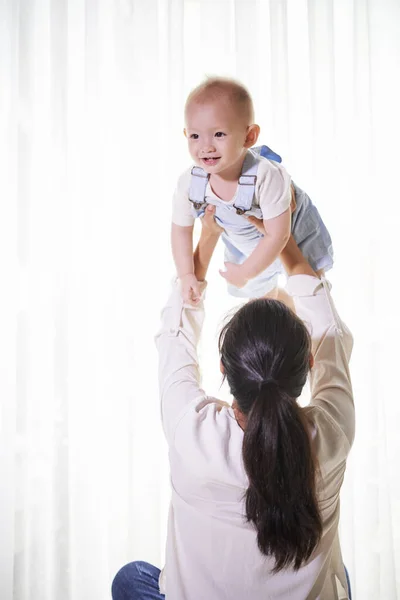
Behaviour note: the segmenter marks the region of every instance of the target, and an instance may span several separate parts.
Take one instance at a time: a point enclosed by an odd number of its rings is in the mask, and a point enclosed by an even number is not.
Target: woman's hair
[[[274,573],[289,566],[297,570],[309,558],[321,538],[322,526],[316,496],[316,461],[312,450],[307,421],[304,412],[296,400],[300,395],[308,374],[311,349],[311,341],[307,329],[299,318],[281,302],[262,298],[249,302],[240,309],[222,329],[219,339],[221,360],[231,392],[240,410],[247,417],[243,445],[243,461],[250,484],[245,495],[247,520],[256,526],[258,547],[262,553],[275,559]]]

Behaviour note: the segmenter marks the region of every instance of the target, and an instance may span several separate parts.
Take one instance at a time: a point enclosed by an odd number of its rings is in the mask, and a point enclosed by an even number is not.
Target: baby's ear
[[[253,146],[257,141],[260,132],[260,128],[258,124],[253,124],[248,127],[244,146],[245,148],[249,148]]]

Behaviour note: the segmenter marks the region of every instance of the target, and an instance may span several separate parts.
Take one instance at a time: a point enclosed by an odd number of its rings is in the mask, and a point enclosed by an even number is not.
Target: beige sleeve
[[[272,219],[278,216],[284,212],[289,208],[291,200],[291,178],[284,167],[277,163],[265,159],[261,161],[258,170],[256,189],[256,194],[263,216],[264,220]]]
[[[194,222],[194,217],[192,213],[192,207],[188,197],[190,185],[191,172],[191,168],[189,168],[179,178],[173,197],[172,218],[172,222],[180,226],[192,226]]]
[[[349,444],[348,450],[353,442],[355,430],[355,414],[349,364],[353,343],[353,338],[351,333],[339,316],[330,293],[330,285],[327,281],[306,275],[296,275],[289,278],[286,290],[293,298],[297,314],[304,321],[310,332],[312,340],[312,351],[314,358],[314,364],[310,373],[311,405],[321,406],[346,436]]]
[[[155,339],[159,358],[158,373],[162,420],[164,430],[168,443],[172,444],[174,440],[176,427],[189,407],[192,401],[205,395],[200,385],[200,371],[198,363],[197,348],[204,320],[204,293],[206,286],[205,282],[200,284],[201,297],[199,303],[195,306],[183,303],[179,281],[175,281],[166,305],[162,311],[161,318],[161,327]]]

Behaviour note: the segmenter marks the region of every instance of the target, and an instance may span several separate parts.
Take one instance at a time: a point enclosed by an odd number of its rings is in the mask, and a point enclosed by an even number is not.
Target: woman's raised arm
[[[169,298],[163,309],[161,317],[161,326],[156,338],[156,342],[159,358],[159,367],[158,372],[162,419],[164,430],[168,443],[173,444],[176,427],[180,420],[193,402],[206,395],[200,385],[200,377],[197,353],[197,345],[200,338],[204,317],[204,307],[203,303],[205,283],[199,283],[201,295],[198,303],[192,305],[182,301],[178,280],[173,284]],[[200,281],[204,280],[210,261],[221,231],[214,221],[213,210],[208,210],[203,220],[201,237],[194,254],[194,265],[196,278]]]
[[[223,230],[216,222],[214,218],[215,207],[211,205],[207,205],[204,216],[201,218],[202,226],[200,239],[194,252],[193,261],[194,259],[194,272],[198,281],[204,281],[212,255],[219,238]]]
[[[312,339],[312,351],[314,363],[310,373],[311,405],[319,406],[328,414],[331,421],[345,434],[348,444],[344,450],[346,455],[350,449],[354,438],[355,428],[355,415],[349,365],[353,344],[352,334],[339,316],[330,292],[330,285],[324,278],[320,279],[306,275],[298,274],[290,277],[286,287],[287,293],[291,296],[296,312],[308,328]]]
[[[323,278],[319,278],[302,254],[292,235],[287,245],[279,256],[289,277],[285,290],[279,290],[277,298],[291,307],[306,324],[311,334],[314,365],[310,372],[311,404],[320,406],[328,413],[330,417],[346,436],[349,450],[354,438],[355,424],[355,415],[349,365],[353,342],[352,334],[339,316],[330,292],[330,284]],[[262,233],[263,229],[262,221],[253,217],[248,218]]]

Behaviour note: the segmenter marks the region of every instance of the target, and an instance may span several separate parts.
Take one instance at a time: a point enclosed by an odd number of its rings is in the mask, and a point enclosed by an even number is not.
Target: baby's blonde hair
[[[200,84],[191,91],[185,103],[185,118],[189,107],[193,103],[205,103],[209,101],[214,101],[221,98],[227,99],[238,112],[240,112],[241,116],[246,119],[247,125],[253,124],[254,120],[254,113],[253,102],[249,92],[243,84],[231,78],[215,77],[207,77],[205,81]]]

